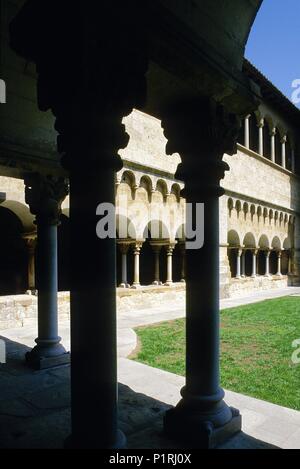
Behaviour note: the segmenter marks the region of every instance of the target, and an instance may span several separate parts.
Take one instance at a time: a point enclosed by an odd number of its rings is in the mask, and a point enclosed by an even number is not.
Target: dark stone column
[[[96,233],[96,227],[103,215],[95,214],[100,203],[114,221],[115,189],[115,174],[123,166],[117,151],[127,146],[129,139],[121,120],[132,112],[132,108],[143,109],[145,105],[146,91],[146,75],[148,64],[147,41],[147,15],[144,2],[134,0],[129,2],[90,2],[74,6],[70,17],[70,5],[66,2],[60,2],[58,14],[52,3],[28,2],[11,26],[11,35],[15,51],[36,63],[38,78],[38,103],[41,111],[51,110],[56,119],[55,126],[58,133],[58,151],[62,157],[62,166],[69,172],[70,188],[71,309],[71,362],[72,434],[66,443],[67,447],[92,449],[125,447],[125,436],[118,431],[116,323],[116,241],[115,226],[110,226],[111,234],[101,240]]]
[[[166,413],[164,425],[167,434],[194,447],[211,448],[241,430],[241,418],[238,411],[227,406],[223,399],[225,391],[220,387],[219,364],[219,197],[224,193],[219,184],[229,166],[222,159],[224,152],[233,154],[239,127],[239,121],[235,116],[227,113],[223,107],[208,99],[186,103],[180,103],[167,111],[162,123],[168,141],[167,154],[179,153],[183,163],[179,166],[176,178],[185,182],[184,195],[188,204],[192,205],[192,212],[195,213],[197,203],[205,203],[204,233],[205,237],[204,246],[200,249],[191,249],[190,243],[186,243],[186,288],[187,292],[186,321],[186,385],[182,390],[182,399],[177,406]],[[187,219],[187,229],[193,220]]]
[[[26,360],[29,365],[37,369],[41,369],[64,364],[69,362],[69,355],[61,344],[61,339],[58,335],[58,316],[57,297],[58,283],[57,260],[57,229],[61,213],[61,204],[65,198],[68,192],[68,187],[64,179],[57,179],[50,177],[46,177],[36,174],[32,174],[25,177],[26,202],[30,207],[31,212],[36,216],[37,233],[36,264],[36,285],[38,292],[38,337],[36,340],[37,345],[32,351],[26,354]]]

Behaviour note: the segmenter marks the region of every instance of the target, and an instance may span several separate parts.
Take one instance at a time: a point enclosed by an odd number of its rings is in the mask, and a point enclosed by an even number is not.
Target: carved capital
[[[223,192],[220,188],[220,181],[224,176],[229,167],[222,159],[225,153],[232,154],[237,151],[237,140],[241,122],[237,116],[227,112],[223,106],[208,98],[204,98],[188,102],[180,103],[168,109],[161,123],[168,141],[166,150],[168,154],[179,153],[182,159],[177,171],[176,178],[185,181],[186,187],[184,191],[186,197],[193,194],[212,194],[221,196]]]
[[[31,213],[36,216],[36,223],[44,223],[58,226],[61,214],[61,205],[63,201],[68,194],[68,184],[64,178],[55,178],[51,176],[44,176],[32,173],[25,176],[24,180],[25,186],[25,199],[30,208]]]

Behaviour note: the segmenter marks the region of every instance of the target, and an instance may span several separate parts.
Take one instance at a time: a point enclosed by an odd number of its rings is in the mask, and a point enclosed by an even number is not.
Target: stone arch
[[[238,218],[239,217],[239,213],[240,213],[242,209],[242,205],[240,200],[236,200],[235,207],[237,214]]]
[[[278,236],[274,236],[272,240],[271,245],[272,249],[277,250],[275,251],[280,251],[282,247],[282,244],[280,238]]]
[[[178,203],[180,202],[181,196],[181,188],[179,184],[178,183],[174,183],[171,188],[171,194],[174,194]]]
[[[254,204],[251,204],[250,208],[251,220],[253,221],[256,211],[256,208]]]
[[[161,179],[159,179],[156,184],[156,191],[162,194],[163,200],[165,203],[168,194],[169,194],[168,186],[165,180]]]
[[[132,188],[130,189],[134,189],[136,185],[136,176],[133,171],[132,171],[125,169],[122,174],[121,177],[121,183],[126,183]]]
[[[231,212],[232,212],[234,206],[234,202],[232,198],[228,198],[227,205],[229,211],[229,215],[231,216]]]
[[[244,202],[243,207],[244,218],[246,219],[247,217],[247,215],[249,211],[249,204],[246,202]]]
[[[234,230],[230,230],[228,233],[227,241],[230,246],[239,247],[241,246],[240,235]]]
[[[243,246],[244,244],[245,248],[255,248],[257,247],[257,243],[254,234],[250,232],[248,232],[244,237],[243,242]]]
[[[268,238],[267,235],[264,234],[260,236],[259,240],[258,245],[260,249],[269,249],[270,247],[270,243]]]
[[[140,180],[139,187],[140,188],[144,189],[147,193],[148,197],[148,201],[151,202],[151,200],[152,192],[154,191],[154,187],[152,179],[147,175],[143,175]]]
[[[257,214],[258,222],[259,222],[262,216],[262,207],[260,206],[258,206],[257,210]]]
[[[166,225],[165,223],[160,220],[153,219],[148,222],[143,232],[143,238],[146,239],[159,239],[170,240],[170,231]]]
[[[14,214],[19,219],[22,224],[22,231],[26,233],[30,233],[31,232],[36,231],[36,227],[34,223],[35,217],[35,216],[30,213],[30,210],[28,206],[17,201],[9,200],[5,200],[1,205],[1,207],[7,209]]]

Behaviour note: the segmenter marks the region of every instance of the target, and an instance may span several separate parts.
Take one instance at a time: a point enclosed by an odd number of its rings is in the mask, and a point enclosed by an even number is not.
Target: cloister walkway
[[[36,372],[27,369],[23,363],[24,354],[33,343],[36,336],[36,320],[22,328],[6,330],[0,336],[7,341],[8,360],[6,365],[0,365],[0,448],[63,448],[63,442],[70,432],[70,403],[69,366]],[[166,409],[178,402],[179,393],[184,381],[182,377],[140,364],[125,358],[136,348],[136,337],[132,327],[183,317],[185,308],[168,310],[164,305],[154,310],[136,311],[119,315],[118,334],[119,343],[118,350],[119,358],[118,362],[120,401],[120,428],[128,435],[128,448],[174,448],[174,444],[162,436],[162,416]],[[243,433],[226,443],[225,448],[300,448],[300,412],[285,408],[232,392],[226,391],[226,400],[230,405],[238,407],[243,417]],[[286,295],[300,295],[300,288],[286,288],[282,290],[259,292],[245,298],[225,300],[220,303],[222,308],[231,307]],[[60,331],[65,347],[69,348],[69,323],[63,320],[60,324]]]

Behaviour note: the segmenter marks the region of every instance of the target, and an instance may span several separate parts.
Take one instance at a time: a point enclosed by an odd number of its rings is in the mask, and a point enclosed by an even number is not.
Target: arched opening
[[[0,295],[11,295],[24,294],[28,288],[28,256],[26,244],[22,237],[23,229],[23,225],[21,221],[13,212],[6,208],[0,207],[0,227],[1,225],[0,236]]]
[[[160,279],[162,283],[165,283],[167,279],[167,256],[165,246],[169,245],[170,236],[169,231],[164,223],[158,220],[151,220],[147,225],[142,236],[145,240],[142,247],[140,259],[140,280],[142,285],[150,285],[154,282],[155,263],[154,244],[160,244],[159,257],[159,261]]]
[[[227,252],[229,265],[230,269],[231,277],[234,278],[237,276],[237,261],[238,249],[240,246],[240,238],[238,234],[235,230],[230,230],[228,233],[227,241],[229,246]]]
[[[271,141],[270,128],[268,123],[265,119],[265,121],[263,129],[263,156],[266,158],[271,160]]]
[[[173,278],[174,282],[181,282],[185,280],[185,224],[182,224],[178,229],[176,234],[176,238],[177,243],[174,250],[173,259]]]
[[[281,137],[279,132],[277,128],[275,136],[275,163],[282,166],[282,148]]]
[[[250,145],[250,149],[255,152],[258,153],[259,147],[259,132],[258,128],[257,121],[255,114],[251,114],[249,121],[249,131]]]
[[[292,160],[292,148],[290,140],[290,139],[287,135],[286,148],[286,169],[289,169],[287,170],[292,171],[292,165],[293,167]]]
[[[117,213],[116,220],[117,243],[116,258],[117,284],[118,286],[123,283],[122,272],[123,267],[122,262],[122,256],[126,255],[126,268],[127,285],[132,285],[133,281],[134,273],[134,260],[133,251],[131,248],[131,243],[133,246],[136,239],[136,231],[132,221],[125,216]]]

